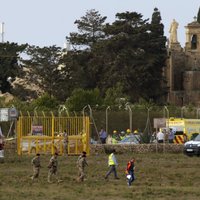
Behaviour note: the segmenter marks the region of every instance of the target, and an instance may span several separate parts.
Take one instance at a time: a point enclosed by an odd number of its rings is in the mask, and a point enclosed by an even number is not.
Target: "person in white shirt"
[[[157,134],[156,138],[157,138],[158,143],[163,143],[164,141],[164,133],[161,131],[160,130]]]

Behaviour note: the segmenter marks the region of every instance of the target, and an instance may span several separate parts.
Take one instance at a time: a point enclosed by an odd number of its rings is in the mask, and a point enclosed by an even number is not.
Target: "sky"
[[[169,28],[172,21],[174,19],[179,23],[178,32],[178,40],[183,48],[185,44],[185,26],[194,20],[194,16],[197,16],[198,11],[200,4],[200,0],[0,0],[0,23],[4,23],[4,34],[3,36],[4,42],[15,42],[19,44],[23,44],[27,43],[31,45],[41,46],[40,47],[56,45],[56,46],[63,47],[65,41],[65,37],[69,35],[70,32],[77,32],[77,27],[73,22],[85,15],[88,10],[94,9],[99,12],[102,16],[107,16],[106,23],[111,23],[116,19],[115,17],[116,13],[125,12],[127,11],[140,13],[143,15],[143,19],[151,18],[154,8],[157,7],[161,13],[162,21],[164,25],[165,36],[169,37]],[[2,43],[2,34],[0,40]]]

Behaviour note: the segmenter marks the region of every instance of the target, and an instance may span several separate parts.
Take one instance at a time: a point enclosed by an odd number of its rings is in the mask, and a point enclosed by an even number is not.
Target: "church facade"
[[[186,26],[185,25],[186,33],[186,41],[185,46],[183,49],[177,39],[176,30],[174,32],[170,32],[170,38],[173,38],[173,40],[169,40],[168,49],[168,53],[167,66],[164,71],[164,76],[166,77],[167,85],[168,89],[167,102],[179,106],[183,106],[191,104],[196,106],[200,106],[200,24],[195,20]]]

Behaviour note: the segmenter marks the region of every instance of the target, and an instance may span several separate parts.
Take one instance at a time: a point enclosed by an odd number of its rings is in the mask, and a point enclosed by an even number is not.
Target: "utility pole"
[[[0,31],[2,40],[2,43],[4,43],[4,24],[5,26],[4,22],[2,22],[0,27]]]

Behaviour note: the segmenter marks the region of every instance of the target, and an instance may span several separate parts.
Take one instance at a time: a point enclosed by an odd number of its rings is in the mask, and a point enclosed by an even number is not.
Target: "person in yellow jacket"
[[[123,140],[126,136],[126,135],[125,131],[121,131],[120,136],[120,140]]]
[[[113,172],[114,174],[115,179],[119,179],[117,175],[116,167],[118,164],[115,156],[115,152],[117,151],[113,150],[112,151],[108,158],[108,163],[109,167],[110,167],[108,172],[106,174],[105,179],[107,179],[109,175]]]
[[[116,130],[113,131],[112,140],[111,139],[112,143],[113,144],[117,144],[119,140],[119,136]]]

